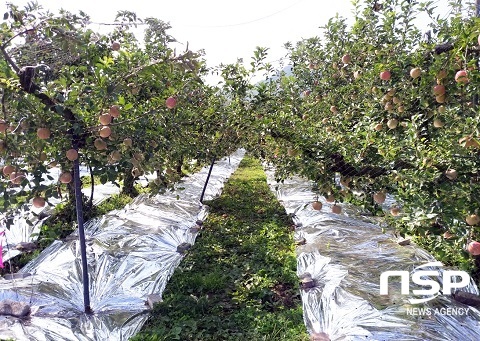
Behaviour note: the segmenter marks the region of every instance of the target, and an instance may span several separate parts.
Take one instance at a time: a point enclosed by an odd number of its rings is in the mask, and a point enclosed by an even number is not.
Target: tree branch
[[[19,77],[21,88],[24,91],[34,96],[51,111],[58,114],[57,107],[57,103],[47,95],[39,91],[40,87],[34,83],[33,77],[35,73],[35,68],[32,67],[28,68],[19,69],[5,50],[2,46],[0,50],[8,63],[16,72]],[[72,143],[74,148],[79,148],[85,145],[86,141],[86,133],[79,135],[73,131],[73,123],[82,123],[69,108],[63,108],[62,115],[70,124],[71,128],[68,133],[72,135]]]
[[[445,44],[437,45],[434,49],[434,53],[438,55],[452,50],[454,49],[454,45],[451,43],[443,43]]]
[[[20,68],[16,65],[8,54],[5,50],[6,49],[2,46],[0,49],[2,53],[2,54],[7,62],[17,74],[20,70]]]

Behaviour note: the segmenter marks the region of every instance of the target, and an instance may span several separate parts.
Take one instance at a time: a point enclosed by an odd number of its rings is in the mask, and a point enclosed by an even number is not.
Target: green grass
[[[91,176],[89,175],[85,175],[81,177],[82,188],[90,188],[92,185],[91,180]],[[101,185],[102,183],[100,178],[101,177],[96,175],[95,177],[94,175],[94,185]]]
[[[226,184],[221,197],[208,203],[211,209],[201,234],[172,277],[163,294],[163,302],[156,305],[148,321],[133,340],[309,340],[303,320],[296,270],[296,258],[290,220],[268,187],[263,169],[257,160],[246,157]]]

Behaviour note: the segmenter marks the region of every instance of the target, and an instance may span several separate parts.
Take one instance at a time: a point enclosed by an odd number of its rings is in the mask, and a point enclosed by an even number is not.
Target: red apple
[[[120,43],[118,42],[113,42],[111,46],[112,50],[117,51],[120,49]]]
[[[374,201],[379,204],[383,204],[385,202],[386,198],[386,193],[382,191],[378,192],[376,192],[373,196]]]
[[[420,77],[421,73],[421,69],[417,67],[412,69],[411,68],[410,75],[411,77],[415,79],[419,77]]]
[[[34,207],[39,208],[44,207],[46,202],[45,203],[45,199],[41,197],[35,197],[32,202]]]
[[[50,130],[47,128],[38,128],[37,130],[37,134],[38,138],[43,139],[48,139],[50,136]]]
[[[390,214],[393,216],[397,216],[399,215],[401,211],[399,207],[394,206],[390,208]]]
[[[447,169],[445,172],[445,176],[450,180],[455,180],[458,176],[458,172],[454,169]]]
[[[108,126],[104,126],[100,129],[99,134],[101,137],[106,138],[110,136],[112,132],[110,127]]]
[[[112,120],[112,116],[108,113],[104,113],[99,116],[99,120],[101,124],[105,126],[110,124]]]
[[[109,114],[114,118],[118,118],[120,114],[120,107],[117,105],[112,105],[109,110]]]
[[[439,118],[435,118],[433,122],[434,127],[437,128],[442,128],[444,126],[444,122],[440,119]]]
[[[124,145],[127,147],[132,147],[133,145],[133,140],[130,138],[125,138],[123,141]]]
[[[17,184],[18,185],[22,183],[23,179],[25,179],[25,175],[23,172],[17,171],[15,171],[10,174],[10,179],[13,184]]]
[[[111,159],[116,162],[117,160],[118,162],[121,158],[122,157],[120,152],[116,150],[114,152],[113,150],[110,154]]]
[[[322,203],[318,201],[316,201],[312,203],[312,208],[315,210],[321,210],[322,208]]]
[[[478,225],[480,222],[480,217],[476,214],[471,214],[466,217],[466,221],[468,225],[473,226]]]
[[[341,206],[335,205],[334,204],[331,208],[331,211],[336,214],[340,214],[342,210]]]
[[[387,81],[390,80],[391,76],[391,72],[387,70],[380,72],[380,79]]]
[[[446,231],[445,233],[444,231],[443,237],[446,239],[450,239],[455,237],[455,235],[448,231]]]
[[[351,61],[351,56],[349,54],[345,54],[342,58],[342,62],[345,64],[349,64]]]
[[[101,138],[96,138],[94,141],[94,145],[97,150],[106,150],[107,148],[107,143]]]
[[[177,103],[177,101],[175,97],[169,97],[168,99],[167,97],[166,104],[167,108],[172,109],[176,107]]]
[[[15,171],[15,168],[11,165],[8,165],[4,166],[2,171],[5,176],[8,176]]]
[[[386,111],[391,111],[395,108],[394,107],[393,103],[389,102],[388,101],[385,105],[385,107],[384,107]]]
[[[480,242],[474,241],[473,241],[469,243],[467,247],[467,251],[472,255],[477,256],[475,255],[480,255]]]
[[[60,175],[59,180],[60,182],[66,184],[66,183],[70,183],[73,179],[72,174],[69,172],[64,172]]]
[[[72,148],[72,149],[67,150],[66,155],[67,159],[71,161],[78,159],[78,152],[77,150]]]
[[[434,86],[433,91],[434,95],[439,96],[444,95],[446,91],[445,86],[441,84],[437,84],[439,85]]]
[[[466,70],[460,70],[456,73],[455,77],[455,81],[458,83],[464,83],[464,84],[469,82],[468,75]]]
[[[387,123],[388,128],[393,129],[397,128],[399,121],[397,119],[393,118],[391,119],[389,119]]]

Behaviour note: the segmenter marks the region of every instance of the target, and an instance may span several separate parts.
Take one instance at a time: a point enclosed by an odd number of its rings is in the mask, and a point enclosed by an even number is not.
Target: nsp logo
[[[468,286],[470,282],[470,275],[464,271],[454,270],[426,269],[424,268],[443,267],[442,262],[430,262],[417,267],[411,273],[408,271],[387,271],[382,273],[380,277],[380,295],[388,295],[388,286],[390,277],[400,277],[401,289],[401,295],[410,295],[410,276],[413,283],[423,287],[430,287],[427,289],[418,289],[412,290],[413,295],[418,296],[429,296],[425,298],[412,298],[408,300],[412,304],[424,303],[437,297],[441,291],[445,295],[451,295],[452,289],[458,289]],[[430,277],[436,277],[441,278],[442,288],[439,281]],[[462,280],[456,281],[457,277]]]

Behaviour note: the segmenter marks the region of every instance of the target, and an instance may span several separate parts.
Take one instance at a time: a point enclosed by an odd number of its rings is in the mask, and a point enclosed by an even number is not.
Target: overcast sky
[[[50,9],[54,12],[61,8],[74,12],[82,10],[91,16],[92,22],[105,23],[113,22],[117,10],[128,10],[136,12],[139,17],[156,17],[171,24],[172,28],[170,34],[183,43],[189,42],[190,49],[194,50],[205,49],[208,66],[214,66],[222,63],[233,63],[239,57],[249,62],[256,46],[270,47],[269,61],[275,61],[285,55],[283,44],[289,41],[294,42],[321,34],[319,27],[326,24],[329,19],[338,13],[345,17],[351,17],[353,7],[350,0],[242,0],[238,1],[222,0],[146,0],[118,0],[114,1],[84,0],[79,1],[63,0],[38,0],[43,7]],[[449,0],[437,0],[444,9]],[[25,0],[10,0],[16,4],[26,4]],[[101,29],[102,25],[97,25],[97,29]],[[1,0],[3,7],[6,0]]]
[[[177,40],[184,43],[189,42],[189,47],[194,50],[205,49],[209,64],[213,66],[222,62],[226,63],[235,62],[237,57],[250,59],[256,46],[271,47],[273,59],[283,55],[282,45],[288,41],[297,41],[304,37],[310,37],[320,33],[319,27],[338,12],[350,15],[352,7],[349,0],[242,0],[238,1],[220,0],[156,0],[124,0],[110,1],[88,0],[75,1],[55,0],[43,0],[39,1],[45,8],[55,10],[63,7],[71,11],[83,10],[91,16],[93,22],[112,22],[117,10],[130,10],[135,12],[141,17],[156,17],[171,24],[172,28],[170,32]],[[13,0],[12,3],[25,3],[26,1]]]

